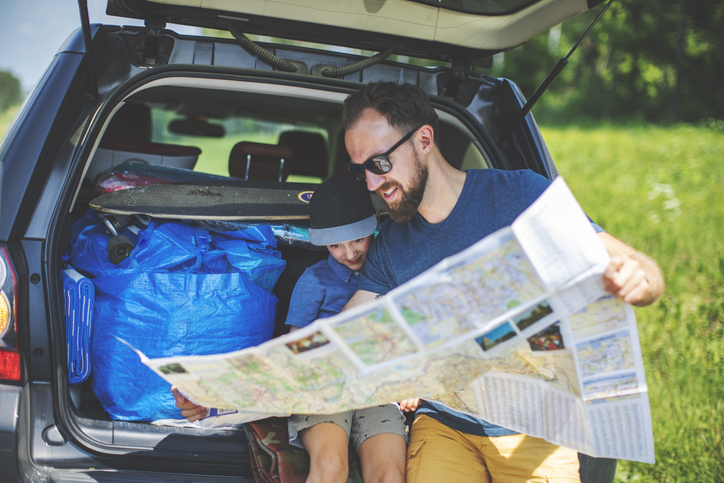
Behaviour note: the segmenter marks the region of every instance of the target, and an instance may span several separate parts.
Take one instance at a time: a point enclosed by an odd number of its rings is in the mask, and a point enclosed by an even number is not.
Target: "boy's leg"
[[[328,415],[294,415],[290,417],[288,424],[291,444],[304,447],[310,455],[310,471],[306,483],[322,483],[331,482],[346,483],[349,469],[348,454],[349,433],[351,425],[353,411]]]
[[[403,483],[405,479],[405,468],[406,440],[397,434],[389,433],[383,433],[368,438],[360,445],[358,452],[362,469],[362,473],[365,483]]]
[[[333,482],[346,483],[349,469],[348,454],[348,436],[344,429],[333,423],[320,423],[301,432],[302,441],[310,456],[310,471],[306,483],[322,483]]]
[[[355,411],[353,421],[351,438],[360,458],[364,483],[404,483],[405,475],[405,459],[407,440],[405,429],[405,418],[395,403],[383,406],[375,407]]]

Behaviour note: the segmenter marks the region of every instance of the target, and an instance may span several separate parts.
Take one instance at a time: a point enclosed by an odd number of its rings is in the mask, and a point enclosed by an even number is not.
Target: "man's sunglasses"
[[[412,135],[420,129],[424,125],[420,125],[408,133],[394,145],[385,153],[373,156],[361,164],[349,163],[347,167],[350,172],[355,175],[358,179],[363,181],[366,179],[366,175],[365,171],[369,171],[375,174],[379,175],[387,173],[392,169],[392,165],[389,156],[399,147],[412,137]]]

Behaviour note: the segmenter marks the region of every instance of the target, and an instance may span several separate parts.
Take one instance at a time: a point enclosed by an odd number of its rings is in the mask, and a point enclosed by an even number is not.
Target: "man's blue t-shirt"
[[[380,294],[384,294],[418,275],[442,260],[463,250],[496,231],[511,225],[517,216],[535,201],[550,184],[549,180],[529,170],[507,171],[487,169],[468,171],[461,195],[449,216],[443,221],[433,224],[427,222],[417,211],[408,223],[397,223],[389,219],[382,224],[380,232],[367,255],[367,261],[362,271],[362,279],[359,289]]]
[[[297,281],[291,297],[289,310],[285,324],[298,327],[303,327],[320,318],[325,318],[338,314],[357,290],[361,278],[360,272],[352,270],[346,266],[336,261],[330,253],[328,258],[317,263],[307,268]]]
[[[367,256],[367,261],[363,269],[359,289],[380,294],[384,294],[411,279],[446,258],[461,251],[499,229],[509,226],[550,184],[549,180],[529,170],[507,171],[488,169],[468,171],[462,192],[450,215],[444,220],[435,224],[428,223],[418,212],[406,223],[397,223],[390,219],[385,221]],[[456,430],[479,436],[499,436],[515,434],[515,432],[428,401],[423,401],[416,414],[425,414]]]

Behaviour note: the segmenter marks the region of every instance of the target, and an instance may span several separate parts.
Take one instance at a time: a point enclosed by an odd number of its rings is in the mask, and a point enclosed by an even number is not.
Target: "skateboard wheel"
[[[127,258],[130,254],[134,247],[133,243],[127,235],[117,235],[108,240],[107,249],[110,260],[114,265],[117,265]]]

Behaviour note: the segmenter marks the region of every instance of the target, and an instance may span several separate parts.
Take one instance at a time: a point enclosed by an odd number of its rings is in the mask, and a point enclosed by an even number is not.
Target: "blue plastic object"
[[[96,322],[93,335],[93,350],[92,354],[93,374],[91,380],[92,389],[105,409],[115,420],[152,420],[182,417],[170,392],[169,384],[141,363],[138,356],[115,338],[120,337],[151,358],[179,355],[198,355],[229,352],[262,343],[272,337],[276,303],[276,298],[256,285],[241,273],[209,274],[187,273],[159,273],[128,272],[96,278],[94,282],[96,289]]]
[[[62,273],[63,281],[66,329],[66,341],[68,361],[68,374],[70,384],[78,384],[86,380],[91,375],[90,349],[94,311],[95,288],[91,281],[74,270],[66,269]]]
[[[285,265],[276,246],[274,235],[268,226],[258,226],[234,233],[219,233],[182,223],[151,220],[147,228],[122,231],[137,243],[130,256],[117,265],[110,262],[106,249],[110,234],[106,232],[95,212],[89,212],[71,228],[71,251],[68,260],[75,269],[91,277],[95,288],[95,313],[91,357],[93,368],[90,386],[112,419],[144,421],[182,417],[174,402],[167,383],[139,361],[138,356],[116,338],[121,338],[151,358],[179,355],[200,355],[229,352],[260,344],[272,337],[277,299],[271,292]]]

